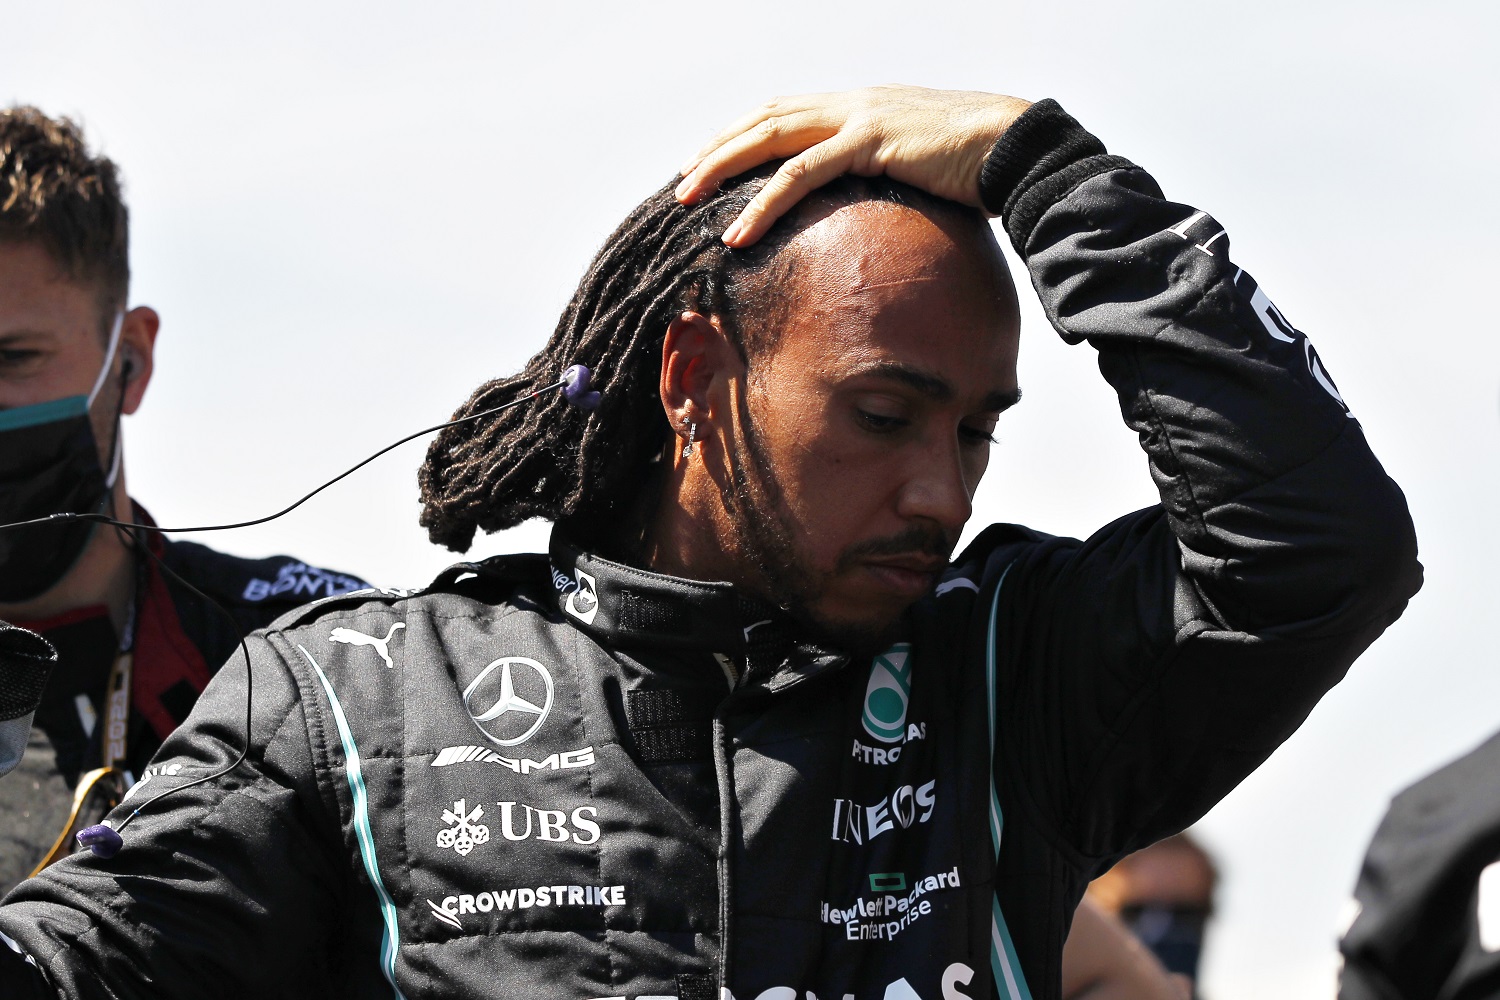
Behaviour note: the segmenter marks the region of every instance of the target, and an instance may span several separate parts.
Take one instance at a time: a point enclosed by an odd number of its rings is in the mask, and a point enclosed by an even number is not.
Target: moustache
[[[914,525],[898,534],[882,539],[874,539],[854,544],[841,554],[838,561],[838,570],[844,570],[872,557],[899,556],[916,554],[948,561],[956,542],[956,538],[951,538],[939,528]]]

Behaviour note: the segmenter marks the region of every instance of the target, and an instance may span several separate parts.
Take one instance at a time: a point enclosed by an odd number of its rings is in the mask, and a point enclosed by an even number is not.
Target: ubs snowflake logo
[[[441,848],[453,848],[461,857],[469,854],[475,846],[485,843],[490,839],[490,832],[488,827],[477,822],[483,815],[482,805],[476,805],[472,811],[466,812],[466,800],[461,799],[456,802],[451,810],[444,810],[441,817],[443,821],[453,825],[438,833],[436,843]]]

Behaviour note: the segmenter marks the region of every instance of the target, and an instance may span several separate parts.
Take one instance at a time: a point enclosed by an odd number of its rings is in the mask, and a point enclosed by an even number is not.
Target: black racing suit
[[[1081,542],[1002,524],[984,531],[907,619],[904,641],[870,662],[811,644],[792,622],[720,585],[667,578],[581,553],[556,534],[551,553],[462,565],[416,596],[366,593],[311,605],[252,640],[255,690],[251,754],[243,767],[139,814],[112,862],[77,855],[20,888],[0,910],[0,927],[66,997],[186,997],[223,982],[245,995],[390,997],[711,997],[722,984],[738,1000],[935,998],[1058,996],[1061,945],[1086,882],[1120,856],[1192,823],[1283,741],[1420,586],[1410,516],[1308,343],[1231,260],[1228,240],[1212,217],[1164,199],[1148,174],[1105,150],[1051,101],[1029,109],[994,147],[982,174],[985,202],[1000,213],[1052,320],[1068,341],[1090,341],[1147,453],[1162,505],[1126,516]],[[223,670],[157,760],[183,766],[147,791],[211,773],[240,748],[245,669]]]

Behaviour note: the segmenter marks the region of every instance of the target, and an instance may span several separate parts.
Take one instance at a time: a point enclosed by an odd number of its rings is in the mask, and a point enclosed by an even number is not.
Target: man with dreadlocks
[[[425,523],[436,541],[463,550],[475,535],[540,516],[556,522],[550,553],[459,565],[419,594],[340,597],[297,611],[251,641],[254,719],[243,736],[244,669],[223,670],[159,758],[180,794],[131,814],[118,857],[73,856],[19,888],[0,909],[12,990],[71,997],[187,997],[220,980],[247,996],[898,998],[1056,997],[1067,923],[1089,879],[1129,852],[1189,825],[1271,752],[1403,608],[1421,582],[1410,516],[1310,345],[1231,258],[1226,233],[1208,214],[1165,200],[1149,174],[1106,149],[1053,102],[882,87],[771,103],[724,132],[680,179],[643,203],[600,251],[548,345],[519,376],[485,384],[459,413],[472,416],[551,384],[575,362],[595,370],[603,400],[592,414],[551,393],[442,433],[421,472]],[[996,524],[950,563],[999,415],[1018,398],[1016,295],[981,209],[1000,214],[1053,323],[1069,342],[1089,341],[1147,455],[1162,500],[1079,541]]]

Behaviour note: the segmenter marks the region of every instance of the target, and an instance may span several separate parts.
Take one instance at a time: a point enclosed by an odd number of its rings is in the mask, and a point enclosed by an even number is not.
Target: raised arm
[[[1084,870],[1188,825],[1279,745],[1367,645],[1400,614],[1422,580],[1412,524],[1401,492],[1385,474],[1311,343],[1232,257],[1228,234],[1210,214],[1167,199],[1147,172],[1108,151],[1055,103],[894,87],[774,101],[725,130],[690,167],[679,196],[689,200],[760,161],[790,156],[725,238],[736,246],[752,241],[803,194],[840,170],[885,174],[1001,216],[1053,326],[1070,343],[1091,343],[1147,458],[1162,504],[1114,523],[1086,540],[1045,539],[1023,529],[992,528],[959,559],[980,593],[952,589],[947,601],[971,600],[997,642],[1000,774],[1035,805]]]

